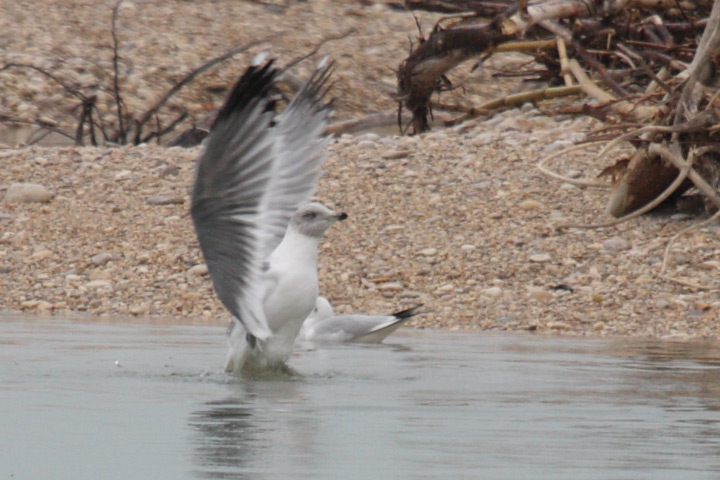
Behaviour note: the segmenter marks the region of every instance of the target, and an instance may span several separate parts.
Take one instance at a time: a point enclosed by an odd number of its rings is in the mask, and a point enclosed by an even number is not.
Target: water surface
[[[303,377],[265,381],[238,380],[222,372],[225,351],[224,328],[120,323],[98,324],[22,317],[0,321],[0,479],[155,479],[159,478],[316,479],[383,478],[406,479],[707,479],[720,477],[720,358],[716,344],[565,339],[528,336],[401,330],[381,345],[299,346],[290,363]]]

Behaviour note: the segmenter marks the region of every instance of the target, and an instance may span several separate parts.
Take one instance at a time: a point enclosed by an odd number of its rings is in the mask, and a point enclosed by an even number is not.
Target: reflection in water
[[[285,460],[301,468],[312,467],[316,429],[316,414],[306,408],[307,400],[298,390],[303,381],[302,377],[267,380],[253,380],[231,377],[227,380],[236,392],[232,396],[216,401],[207,402],[202,409],[193,412],[189,418],[189,425],[195,434],[192,440],[197,468],[196,473],[204,478],[262,478],[272,467],[270,463],[273,457],[284,452],[290,453]],[[299,416],[298,411],[307,413]]]
[[[197,432],[197,437],[192,441],[195,445],[195,461],[203,478],[224,478],[235,477],[236,468],[247,465],[247,456],[254,453],[247,447],[254,444],[253,435],[252,413],[248,407],[239,404],[233,399],[207,403],[207,409],[196,411],[191,414],[189,424],[191,428]],[[229,476],[224,475],[227,468],[232,469]]]

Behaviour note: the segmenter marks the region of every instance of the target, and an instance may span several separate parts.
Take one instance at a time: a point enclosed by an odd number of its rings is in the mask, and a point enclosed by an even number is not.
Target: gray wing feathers
[[[261,199],[269,181],[273,157],[272,150],[276,135],[269,126],[273,116],[272,112],[266,111],[267,101],[261,98],[251,103],[249,107],[230,115],[215,126],[199,164],[193,196],[192,214],[200,244],[218,297],[232,315],[241,320],[246,329],[254,335],[263,339],[268,338],[271,334],[259,299],[248,298],[249,286],[258,281],[261,259],[257,252],[262,251],[257,230]]]
[[[332,65],[319,68],[281,114],[276,115],[268,93],[277,74],[269,61],[264,67],[250,67],[233,90],[219,114],[199,163],[193,193],[191,213],[201,248],[218,297],[231,314],[239,320],[250,334],[263,340],[272,336],[262,305],[263,286],[262,265],[271,251],[280,243],[292,215],[300,204],[310,200],[320,174],[319,167],[324,158],[322,151],[328,140],[321,138],[329,115],[328,106],[322,101]]]
[[[276,119],[277,123],[274,128],[278,131],[278,140],[275,144],[274,153],[276,160],[273,173],[263,201],[262,233],[266,256],[270,254],[281,241],[291,217],[300,205],[310,200],[315,190],[321,173],[319,168],[325,157],[323,151],[329,138],[321,138],[327,126],[330,108],[322,101],[325,94],[325,85],[332,70],[332,64],[317,70],[291,101],[287,107]]]
[[[338,341],[353,341],[383,327],[403,321],[392,316],[387,315],[370,315],[347,314],[333,316],[318,322],[314,330],[314,338]]]

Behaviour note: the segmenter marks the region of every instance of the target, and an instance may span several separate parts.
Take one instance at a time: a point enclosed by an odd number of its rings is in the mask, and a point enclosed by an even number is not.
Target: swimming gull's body
[[[315,307],[302,326],[299,336],[302,340],[317,342],[350,342],[379,343],[396,330],[406,321],[410,318],[421,313],[417,311],[422,305],[418,305],[409,309],[386,315],[351,314],[335,315],[331,305],[325,297],[317,296]]]
[[[318,293],[317,278],[317,248],[321,236],[330,225],[347,217],[344,213],[337,213],[319,203],[307,203],[315,190],[326,141],[322,137],[330,110],[323,100],[331,67],[323,62],[281,113],[277,113],[271,95],[279,70],[273,67],[273,61],[255,60],[233,88],[212,129],[198,165],[192,196],[191,212],[198,239],[217,295],[233,317],[229,334],[230,349],[225,370],[236,372],[284,366],[303,321],[312,310]]]

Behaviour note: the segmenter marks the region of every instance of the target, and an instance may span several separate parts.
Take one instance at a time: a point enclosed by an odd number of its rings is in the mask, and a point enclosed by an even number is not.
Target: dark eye
[[[309,219],[313,219],[316,217],[316,213],[314,212],[305,212],[303,215],[304,218]]]

